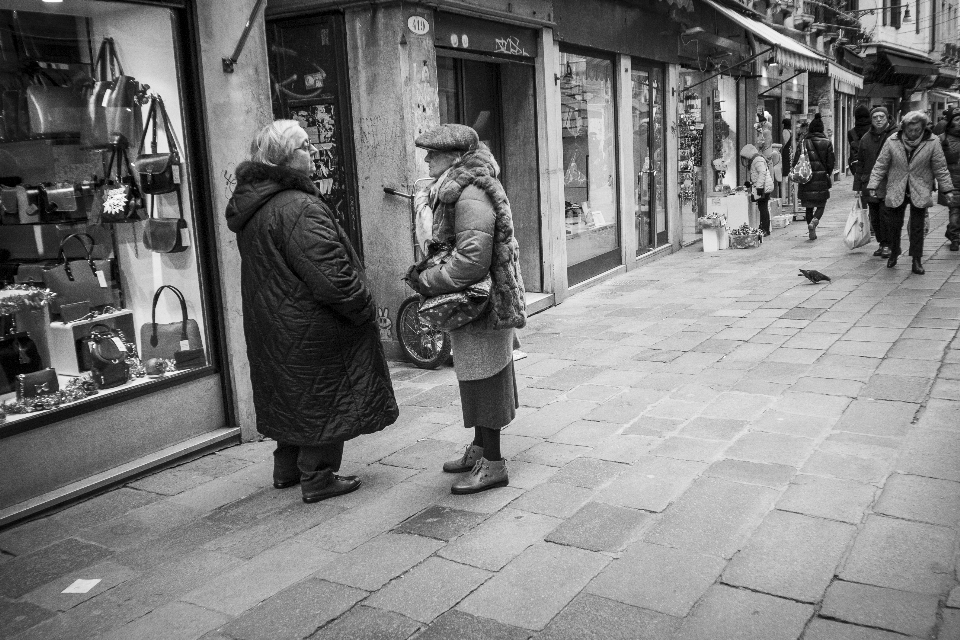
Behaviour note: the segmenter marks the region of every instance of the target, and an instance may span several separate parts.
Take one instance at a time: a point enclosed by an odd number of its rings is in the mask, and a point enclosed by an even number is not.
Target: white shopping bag
[[[864,246],[870,242],[870,232],[869,209],[863,206],[860,198],[857,198],[852,207],[845,226],[844,233],[844,242],[848,249],[855,249]]]

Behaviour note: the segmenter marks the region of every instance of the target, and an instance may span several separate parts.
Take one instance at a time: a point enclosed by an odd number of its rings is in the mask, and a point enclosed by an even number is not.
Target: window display
[[[631,70],[632,94],[632,116],[634,167],[637,177],[634,193],[634,202],[638,243],[637,250],[638,255],[667,243],[668,239],[665,197],[665,173],[663,165],[664,136],[663,113],[663,72],[660,67],[636,64]]]
[[[197,251],[191,231],[195,228],[187,150],[184,146],[174,35],[176,15],[168,9],[100,0],[75,0],[68,5],[19,2],[25,10],[0,9],[0,317],[0,422],[17,421],[92,397],[121,392],[209,365]]]

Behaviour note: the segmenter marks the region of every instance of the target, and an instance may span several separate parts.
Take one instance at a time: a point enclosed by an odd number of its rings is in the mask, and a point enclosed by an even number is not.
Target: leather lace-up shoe
[[[922,265],[920,258],[913,258],[912,263],[912,271],[914,274],[921,275],[925,275],[925,270]]]
[[[451,492],[458,495],[472,494],[494,488],[507,486],[509,482],[506,467],[505,460],[491,461],[481,458],[474,466],[471,472],[452,485]]]
[[[892,255],[888,258],[887,263],[887,268],[892,268],[896,266],[898,261],[898,256],[894,255]]]
[[[483,447],[471,444],[466,446],[464,453],[461,457],[455,460],[448,461],[443,464],[443,471],[449,473],[462,473],[471,470],[480,459],[481,461],[483,454]]]
[[[313,503],[352,492],[359,488],[362,483],[356,476],[341,477],[327,470],[310,473],[304,473],[301,480],[302,490],[302,499],[304,503]]]
[[[881,250],[880,257],[883,258],[888,258],[891,256],[892,252],[889,246],[885,245],[881,245],[880,252]]]
[[[872,254],[874,257],[878,257],[882,256],[884,247],[882,245],[878,247],[878,249]]]

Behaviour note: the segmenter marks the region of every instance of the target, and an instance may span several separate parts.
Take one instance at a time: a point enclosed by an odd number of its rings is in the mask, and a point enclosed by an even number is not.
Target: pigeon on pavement
[[[809,270],[799,269],[800,273],[797,275],[802,275],[812,282],[816,284],[820,283],[822,281],[831,281],[830,277],[815,270]]]

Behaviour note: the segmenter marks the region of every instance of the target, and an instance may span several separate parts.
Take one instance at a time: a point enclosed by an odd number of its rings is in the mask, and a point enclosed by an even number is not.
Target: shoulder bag
[[[126,149],[122,147],[113,147],[106,169],[107,180],[101,189],[102,202],[99,213],[99,223],[123,223],[140,221],[146,217],[144,209],[145,205],[135,177],[131,171]],[[111,177],[116,168],[116,178]]]
[[[125,75],[117,53],[114,40],[108,37],[103,40],[93,66],[94,80],[85,97],[86,114],[81,139],[82,145],[94,149],[105,149],[119,146],[132,148],[135,154],[137,149],[134,145],[140,140],[142,129],[142,97],[148,87],[137,82],[135,78]]]
[[[0,337],[0,394],[9,393],[15,390],[16,381],[20,375],[32,373],[42,369],[42,362],[36,345],[27,332],[20,332]]]
[[[172,360],[187,360],[191,358],[195,361],[202,359],[202,363],[194,366],[201,366],[206,363],[199,326],[196,320],[188,318],[185,298],[180,290],[170,285],[163,285],[156,290],[152,305],[152,322],[141,325],[140,332],[140,347],[141,359],[145,362],[153,357]],[[170,290],[179,300],[181,311],[181,321],[163,324],[156,323],[156,309],[161,295],[165,289]]]
[[[799,184],[806,184],[812,179],[813,173],[812,166],[809,160],[807,149],[807,144],[808,140],[804,139],[801,148],[801,154],[790,174],[790,179]]]
[[[128,352],[121,333],[103,324],[99,324],[92,327],[90,335],[82,341],[85,352],[79,362],[81,371],[89,370],[97,386],[102,389],[115,387],[126,383],[129,378]]]
[[[60,244],[57,264],[43,270],[43,281],[45,286],[57,295],[51,303],[51,312],[60,313],[60,305],[86,301],[94,308],[116,303],[112,282],[112,259],[94,260],[92,256],[96,243],[91,235],[84,233],[77,233],[66,237]],[[63,247],[72,239],[82,242],[85,250],[85,257],[77,260],[67,260]]]
[[[55,393],[60,390],[59,381],[55,369],[51,368],[46,368],[38,371],[24,374],[17,375],[16,393],[16,397],[18,401],[28,400],[43,395],[47,395]]]
[[[142,151],[146,149],[146,132],[152,127],[151,154],[141,153],[133,163],[138,174],[141,191],[145,194],[150,194],[150,214],[145,223],[143,235],[144,246],[149,250],[160,253],[177,253],[185,251],[189,243],[189,232],[185,218],[179,176],[181,157],[176,139],[161,97],[153,95],[140,147]],[[175,191],[179,214],[178,218],[162,218],[157,215],[157,205],[155,195],[170,193]],[[168,151],[157,153],[158,129],[161,123],[164,130]]]

